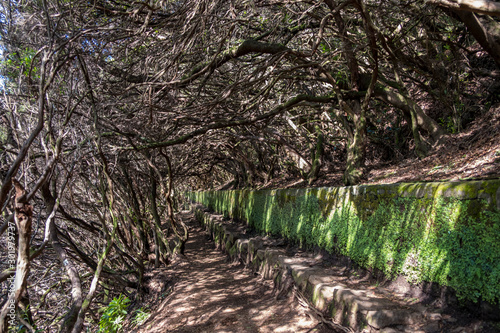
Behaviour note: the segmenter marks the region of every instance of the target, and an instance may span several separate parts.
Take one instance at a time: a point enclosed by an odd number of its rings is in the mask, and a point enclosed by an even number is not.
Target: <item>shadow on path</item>
[[[195,221],[192,213],[182,213],[180,217],[184,218],[190,229],[190,238],[186,245],[186,258],[168,268],[173,277],[173,290],[154,311],[149,319],[141,326],[137,332],[246,332],[333,332],[326,327],[306,314],[306,310],[289,299],[277,299],[273,296],[271,282],[263,280],[240,265],[229,263],[226,255],[214,249],[214,243],[208,240],[208,236]]]

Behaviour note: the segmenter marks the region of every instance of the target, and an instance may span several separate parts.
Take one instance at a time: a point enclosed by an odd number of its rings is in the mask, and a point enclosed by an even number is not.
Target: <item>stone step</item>
[[[211,235],[218,248],[228,253],[232,260],[239,260],[248,267],[262,275],[264,279],[273,279],[276,290],[280,290],[285,281],[285,276],[290,276],[298,289],[316,309],[331,317],[336,323],[349,327],[355,331],[370,332],[376,331],[385,332],[433,332],[421,327],[439,327],[440,314],[427,313],[425,307],[408,305],[404,302],[388,298],[371,290],[363,289],[354,289],[339,281],[343,278],[340,273],[340,269],[325,268],[309,258],[287,256],[285,249],[272,245],[280,242],[266,237],[258,236],[249,238],[246,234],[234,230],[231,224],[223,221],[222,216],[204,212],[203,206],[194,206],[195,216]]]

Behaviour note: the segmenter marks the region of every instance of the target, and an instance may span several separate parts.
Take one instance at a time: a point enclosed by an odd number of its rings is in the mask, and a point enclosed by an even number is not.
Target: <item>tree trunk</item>
[[[179,253],[183,255],[185,250],[185,245],[189,237],[189,232],[187,227],[185,223],[181,219],[177,220],[175,217],[172,198],[173,183],[172,170],[170,159],[167,154],[161,152],[165,159],[167,164],[168,178],[168,187],[167,192],[165,196],[167,203],[167,212],[171,222],[172,228],[175,234],[178,238],[178,243],[174,250],[174,254]],[[178,227],[179,225],[181,226],[183,233],[181,234]]]
[[[77,317],[73,328],[71,333],[79,333],[82,331],[86,313],[89,308],[91,303],[93,299],[97,288],[97,284],[101,274],[103,267],[113,243],[112,235],[108,238],[106,247],[103,253],[99,259],[97,267],[94,273],[94,277],[90,286],[88,294],[83,302]]]
[[[69,278],[71,283],[71,306],[64,319],[59,329],[60,332],[71,332],[76,322],[78,314],[82,305],[82,291],[81,280],[78,271],[71,258],[68,256],[59,239],[56,226],[54,220],[50,225],[50,231],[49,235],[51,244],[59,260],[62,267],[65,271]],[[41,188],[41,192],[46,208],[47,215],[51,213],[56,202],[54,197],[50,191],[49,182],[46,182]]]
[[[424,112],[416,103],[409,99],[405,99],[402,95],[393,91],[389,88],[381,85],[376,85],[374,96],[393,106],[401,110],[408,119],[411,121],[413,116],[418,127],[428,132],[432,139],[434,144],[438,143],[446,136],[446,132],[441,128],[437,122],[425,114]]]
[[[308,182],[310,186],[318,177],[322,164],[324,136],[318,125],[315,128],[317,134],[317,138],[315,148],[312,153],[312,163],[311,168],[308,175]]]
[[[157,241],[158,245],[157,254],[160,258],[156,259],[155,257],[155,266],[157,265],[156,260],[162,259],[165,264],[168,264],[168,257],[171,253],[170,247],[167,239],[161,228],[161,220],[156,202],[157,198],[157,183],[154,177],[154,173],[152,169],[151,170],[151,199],[151,206],[150,206],[154,220],[153,222],[154,224],[155,237],[157,237]],[[168,229],[167,231],[167,237],[168,235]]]
[[[450,8],[458,12],[473,12],[486,15],[496,16],[500,16],[500,5],[497,1],[483,0],[427,0],[427,3],[435,4],[443,7]]]
[[[15,179],[11,179],[16,191],[15,202],[15,222],[18,232],[18,250],[16,266],[16,272],[12,290],[10,290],[9,298],[2,308],[0,314],[0,333],[8,332],[8,326],[15,323],[15,310],[22,296],[26,291],[27,279],[30,267],[29,257],[33,208],[26,200],[26,192],[20,183]]]
[[[141,217],[141,209],[140,204],[133,186],[132,180],[128,172],[123,165],[122,168],[128,188],[130,192],[130,197],[133,203],[132,207],[136,218],[131,217],[130,220],[136,227],[139,233],[141,244],[140,251],[140,255],[143,257],[149,253],[150,247],[147,235],[147,230],[145,221]]]
[[[344,173],[344,182],[346,186],[358,184],[361,180],[364,173],[364,166],[366,151],[366,117],[358,100],[352,100],[349,113],[353,116],[355,129],[353,138],[349,143],[347,151],[347,156],[346,169]],[[350,107],[346,105],[346,107]]]
[[[498,68],[500,68],[500,24],[490,17],[485,17],[479,18],[473,13],[465,11],[456,10],[455,12],[460,18],[477,41],[492,58],[495,62]]]

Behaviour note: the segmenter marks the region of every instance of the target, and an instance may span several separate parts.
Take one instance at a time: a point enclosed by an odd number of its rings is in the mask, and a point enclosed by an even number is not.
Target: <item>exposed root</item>
[[[355,331],[348,327],[343,326],[334,322],[331,318],[326,317],[323,313],[315,308],[300,291],[295,285],[292,290],[293,295],[297,300],[299,304],[305,308],[308,314],[314,318],[327,326],[332,329],[338,332],[350,333],[354,333]]]

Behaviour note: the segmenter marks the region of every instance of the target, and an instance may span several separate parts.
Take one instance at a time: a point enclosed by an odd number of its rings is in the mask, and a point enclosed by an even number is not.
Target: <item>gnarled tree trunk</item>
[[[349,145],[347,151],[347,156],[346,169],[344,173],[344,181],[345,185],[354,185],[359,183],[364,172],[364,168],[366,152],[366,117],[361,107],[359,100],[354,100],[350,102],[350,106],[346,105],[350,110],[354,123],[354,131],[352,140],[349,141]]]
[[[33,208],[26,200],[26,192],[23,187],[16,179],[11,179],[16,191],[15,202],[15,222],[18,232],[18,246],[16,266],[16,272],[13,285],[7,301],[2,308],[0,314],[0,333],[8,332],[9,323],[12,324],[15,322],[15,310],[22,296],[26,291],[26,287],[30,266],[29,255],[32,224],[32,216]]]

